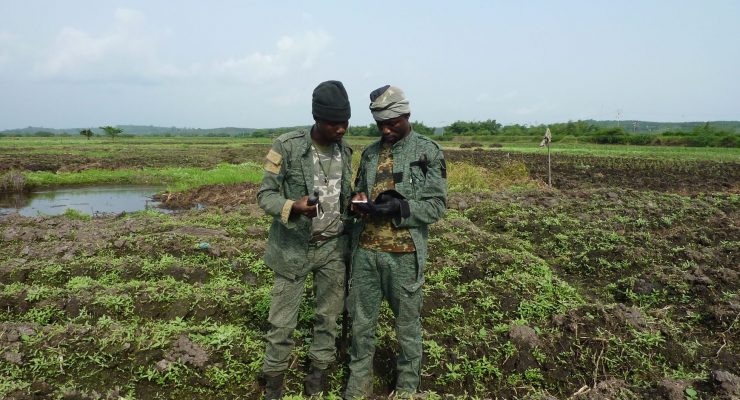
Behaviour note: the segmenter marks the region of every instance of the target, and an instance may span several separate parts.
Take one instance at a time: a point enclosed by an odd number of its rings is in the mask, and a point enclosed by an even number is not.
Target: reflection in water
[[[98,187],[65,188],[35,192],[28,194],[12,194],[0,196],[0,215],[16,211],[25,216],[48,215],[54,215],[63,214],[66,209],[73,209],[86,214],[133,212],[155,207],[159,204],[151,200],[151,196],[166,189],[161,186],[96,186]]]

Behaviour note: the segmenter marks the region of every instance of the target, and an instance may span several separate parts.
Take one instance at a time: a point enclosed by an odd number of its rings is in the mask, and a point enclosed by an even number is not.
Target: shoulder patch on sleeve
[[[282,155],[273,149],[270,149],[270,150],[266,156],[267,161],[279,167],[282,161]]]
[[[272,163],[268,161],[269,162],[265,162],[264,167],[265,171],[270,172],[274,174],[278,174],[280,171],[280,166]]]

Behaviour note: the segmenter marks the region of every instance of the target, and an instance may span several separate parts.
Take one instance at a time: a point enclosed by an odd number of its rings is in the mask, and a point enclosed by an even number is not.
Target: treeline
[[[269,129],[259,129],[252,132],[236,135],[239,137],[265,137],[274,138],[284,133],[299,129],[309,129],[311,126],[297,126],[295,127],[289,127]],[[353,136],[358,136],[379,137],[380,133],[376,124],[362,125],[357,126],[350,124],[346,135]],[[427,126],[422,122],[414,121],[412,125],[415,131],[424,135],[430,136],[435,134],[435,128]]]
[[[546,129],[550,128],[554,142],[577,142],[607,144],[661,145],[708,147],[740,147],[740,131],[735,121],[725,121],[698,123],[676,123],[673,129],[649,132],[636,130],[636,123],[630,124],[622,122],[619,126],[605,124],[601,121],[586,120],[572,121],[547,125],[526,125],[514,124],[505,126],[492,119],[482,121],[457,121],[443,128],[430,127],[419,121],[412,121],[413,130],[427,136],[433,136],[437,141],[457,140],[461,137],[473,137],[477,141],[492,141],[509,142],[522,140],[527,141],[537,141],[543,136]],[[130,126],[116,127],[121,130],[119,137],[129,137],[137,136],[148,130],[147,136],[174,137],[181,136],[274,138],[283,133],[311,126],[298,126],[267,129],[226,128],[206,129],[188,129]],[[36,137],[77,136],[78,132],[28,127],[24,129],[0,132],[0,137],[27,136]],[[376,124],[372,123],[367,125],[349,126],[348,135],[355,136],[378,137],[380,133]],[[101,128],[82,129],[79,134],[89,137],[102,136],[107,133]]]
[[[604,144],[662,145],[708,147],[740,147],[740,134],[733,130],[718,128],[707,122],[703,124],[694,124],[691,130],[668,130],[657,133],[642,133],[628,132],[622,126],[613,127],[598,126],[590,121],[571,121],[564,123],[531,126],[518,124],[503,126],[494,120],[481,121],[483,122],[465,121],[458,121],[444,128],[444,134],[437,140],[453,140],[458,136],[472,136],[478,140],[489,141],[494,140],[507,141],[514,137],[523,138],[530,137],[536,140],[544,135],[547,128],[552,132],[553,142],[570,141]]]
[[[350,126],[348,130],[348,135],[355,136],[359,136],[380,137],[380,132],[376,124],[370,124],[365,126]],[[413,121],[412,123],[413,129],[417,132],[426,136],[431,136],[435,134],[435,128],[427,126],[422,122],[418,121]]]
[[[116,125],[115,127],[123,131],[122,137],[143,136],[166,137],[177,137],[181,136],[190,137],[225,137],[241,135],[247,135],[255,129],[250,128],[244,128],[230,127],[203,129],[201,128],[186,128],[153,126],[133,125]],[[0,131],[0,137],[41,137],[64,136],[74,136],[82,130],[89,129],[93,132],[93,136],[105,136],[106,134],[102,128],[93,127],[85,128],[70,128],[60,129],[37,127],[26,127],[28,128],[15,129]]]

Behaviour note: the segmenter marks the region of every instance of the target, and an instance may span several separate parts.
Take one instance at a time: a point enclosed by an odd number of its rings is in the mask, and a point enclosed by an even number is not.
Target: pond
[[[24,216],[53,215],[63,214],[68,208],[87,214],[133,212],[157,207],[159,203],[152,200],[153,195],[166,189],[164,186],[118,185],[116,186],[99,186],[89,187],[59,188],[21,194],[0,195],[0,215],[16,212]]]

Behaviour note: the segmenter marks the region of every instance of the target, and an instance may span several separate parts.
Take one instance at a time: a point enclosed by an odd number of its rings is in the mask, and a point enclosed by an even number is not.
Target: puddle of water
[[[150,199],[154,194],[165,190],[164,186],[97,186],[93,187],[62,188],[35,192],[28,194],[15,194],[0,196],[0,215],[15,212],[25,216],[48,215],[57,215],[62,214],[68,209],[73,209],[86,214],[133,212],[155,207],[160,204]]]

